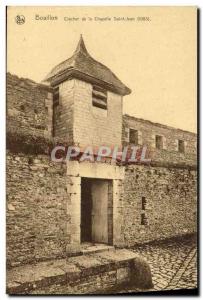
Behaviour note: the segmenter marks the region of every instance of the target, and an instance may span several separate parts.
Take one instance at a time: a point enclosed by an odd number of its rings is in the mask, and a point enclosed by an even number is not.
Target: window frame
[[[164,141],[163,135],[160,135],[156,134],[155,137],[155,148],[159,150],[163,150],[164,148],[164,143],[163,139]],[[160,138],[160,141],[157,140]]]
[[[185,141],[180,139],[178,139],[178,152],[184,154],[185,152]]]
[[[133,128],[129,128],[129,143],[137,146],[139,145],[139,131]],[[133,141],[132,143],[131,138],[131,134],[132,130],[134,132],[136,132],[136,141]]]

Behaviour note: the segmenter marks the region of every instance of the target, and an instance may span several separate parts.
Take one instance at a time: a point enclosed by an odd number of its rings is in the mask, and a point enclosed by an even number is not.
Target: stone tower
[[[45,79],[55,89],[53,104],[53,132],[54,136],[65,138],[69,143],[80,146],[85,146],[90,145],[94,146],[103,145],[121,145],[122,117],[122,97],[130,93],[130,89],[123,84],[110,69],[92,58],[88,52],[81,36],[74,54],[69,58],[52,69]]]
[[[101,145],[110,146],[121,146],[122,128],[122,98],[131,92],[115,75],[110,69],[93,59],[88,52],[81,36],[77,47],[73,56],[53,68],[51,72],[47,75],[46,79],[54,89],[53,104],[53,135],[64,139],[70,144],[82,147],[90,146],[96,148]],[[69,250],[85,242],[103,243],[113,245],[121,245],[123,238],[121,231],[121,207],[122,198],[121,183],[124,177],[124,168],[107,162],[80,162],[71,160],[67,162],[67,221],[67,234],[70,238],[67,246]]]

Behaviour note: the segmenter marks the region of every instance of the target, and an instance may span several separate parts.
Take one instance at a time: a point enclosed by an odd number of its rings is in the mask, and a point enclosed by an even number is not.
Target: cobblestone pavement
[[[151,269],[154,286],[154,290],[161,290],[184,289],[189,289],[197,287],[197,247],[195,235],[183,238],[169,240],[165,242],[149,244],[138,248],[134,251],[141,254],[144,258],[145,257],[150,265]]]
[[[197,288],[197,248],[196,237],[193,235],[182,238],[178,238],[160,242],[156,242],[143,245],[135,247],[133,250],[135,252],[142,255],[147,260],[150,265],[151,269],[154,287],[152,291],[176,290],[179,289],[192,289]],[[137,290],[133,290],[132,287],[126,287],[118,291],[118,293],[137,292]]]

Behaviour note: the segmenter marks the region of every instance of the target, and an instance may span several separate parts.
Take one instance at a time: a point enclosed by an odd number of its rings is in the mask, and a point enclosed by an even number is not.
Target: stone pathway
[[[146,258],[151,267],[152,276],[154,285],[154,290],[161,290],[184,289],[197,288],[197,251],[196,240],[195,236],[190,236],[188,237],[175,239],[166,241],[167,242],[154,243],[139,247],[138,249],[134,250],[136,253],[140,253],[142,256]]]
[[[175,290],[180,289],[192,289],[197,288],[197,249],[196,238],[193,234],[193,236],[189,236],[166,241],[158,242],[151,243],[135,247],[133,251],[136,253],[140,254],[147,260],[150,265],[152,274],[152,278],[154,286],[153,291]],[[117,293],[137,292],[137,290],[133,290],[132,287],[126,287],[116,291],[112,292]]]
[[[190,252],[187,257],[182,263],[179,270],[178,271],[168,284],[167,284],[165,288],[168,289],[177,289],[186,288],[184,289],[191,288],[195,288],[197,285],[197,267],[196,260],[197,252],[196,248],[193,248]]]

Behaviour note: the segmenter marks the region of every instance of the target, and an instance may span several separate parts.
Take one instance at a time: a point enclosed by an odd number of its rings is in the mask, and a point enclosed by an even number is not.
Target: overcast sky
[[[40,82],[55,65],[70,57],[76,48],[81,32],[87,48],[92,57],[109,67],[132,91],[131,95],[124,97],[124,113],[183,129],[196,132],[196,86],[197,82],[196,71],[196,8],[179,8],[175,7],[167,8],[143,8],[124,7],[92,8],[73,8],[17,7],[8,9],[8,33],[7,37],[8,45],[8,71],[21,77],[25,77]],[[35,21],[35,15],[45,16],[50,15],[59,17],[54,21],[47,20]],[[65,21],[63,17],[87,17],[86,21]],[[17,25],[15,19],[17,14],[25,16],[25,24]],[[115,21],[114,17],[125,17],[134,18],[135,21]],[[104,18],[109,17],[112,21],[95,21],[94,17]],[[141,16],[149,17],[151,21],[136,21]],[[90,16],[93,21],[88,21]]]

